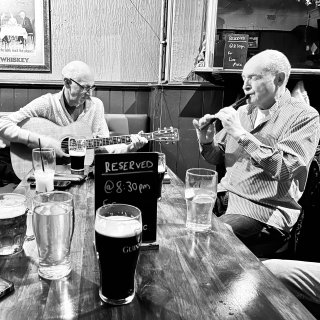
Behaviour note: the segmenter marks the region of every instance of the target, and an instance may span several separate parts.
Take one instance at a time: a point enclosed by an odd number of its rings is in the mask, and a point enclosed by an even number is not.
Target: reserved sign
[[[123,203],[132,205],[137,207],[141,210],[143,227],[142,242],[152,242],[156,241],[157,214],[157,197],[158,175],[158,154],[149,152],[138,152],[134,153],[115,154],[101,153],[95,154],[95,210],[104,204],[119,203]]]
[[[223,67],[226,69],[242,69],[245,63],[246,63],[248,46],[248,40],[249,36],[246,34],[226,34],[225,42],[224,55]]]

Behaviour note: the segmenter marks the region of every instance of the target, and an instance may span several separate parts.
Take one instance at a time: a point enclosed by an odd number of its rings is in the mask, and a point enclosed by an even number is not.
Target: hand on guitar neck
[[[128,152],[134,152],[138,150],[144,146],[144,145],[148,143],[148,141],[145,137],[141,136],[139,136],[145,132],[141,131],[137,134],[133,135],[131,135],[131,142],[128,146]]]

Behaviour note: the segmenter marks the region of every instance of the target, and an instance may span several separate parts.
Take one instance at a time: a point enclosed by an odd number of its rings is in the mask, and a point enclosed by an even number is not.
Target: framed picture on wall
[[[1,0],[0,15],[0,72],[51,72],[51,51],[50,28],[50,0],[30,0],[26,1],[16,0]]]
[[[249,48],[256,49],[260,48],[259,47],[259,32],[254,32],[255,31],[247,33],[249,34],[249,39],[248,44]]]

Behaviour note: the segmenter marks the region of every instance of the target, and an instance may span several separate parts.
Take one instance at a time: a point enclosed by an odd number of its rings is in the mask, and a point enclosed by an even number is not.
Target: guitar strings
[[[109,142],[109,145],[120,143],[123,143],[131,141],[131,135],[124,135],[122,136],[116,136],[112,137],[92,138],[86,140],[89,142],[88,145],[99,146],[101,145],[101,141],[104,145],[104,139],[106,141],[105,142]],[[143,136],[147,137],[151,140],[154,134],[158,133],[163,135],[167,134],[172,137],[171,138],[173,142],[173,140],[178,140],[178,131],[175,129],[172,128],[164,130],[159,130],[152,133],[143,133]],[[62,141],[61,143],[61,147],[67,149],[69,145],[69,141]],[[170,137],[165,138],[169,140],[170,140]]]

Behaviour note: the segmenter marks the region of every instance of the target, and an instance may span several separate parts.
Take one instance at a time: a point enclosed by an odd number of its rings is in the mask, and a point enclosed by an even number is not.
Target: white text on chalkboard
[[[111,193],[115,192],[119,194],[125,192],[130,192],[128,193],[134,192],[143,193],[144,190],[149,190],[151,185],[147,184],[139,183],[128,181],[122,181],[120,180],[115,182],[111,180],[107,180],[105,183],[104,189],[105,193]]]
[[[153,167],[153,163],[152,162],[147,160],[148,161],[134,162],[136,161],[118,162],[111,163],[109,162],[105,162],[105,171],[106,173],[110,172],[125,171],[133,171],[139,169],[151,168]]]
[[[238,43],[230,43],[229,46],[229,48],[232,48],[245,49],[245,46]]]

